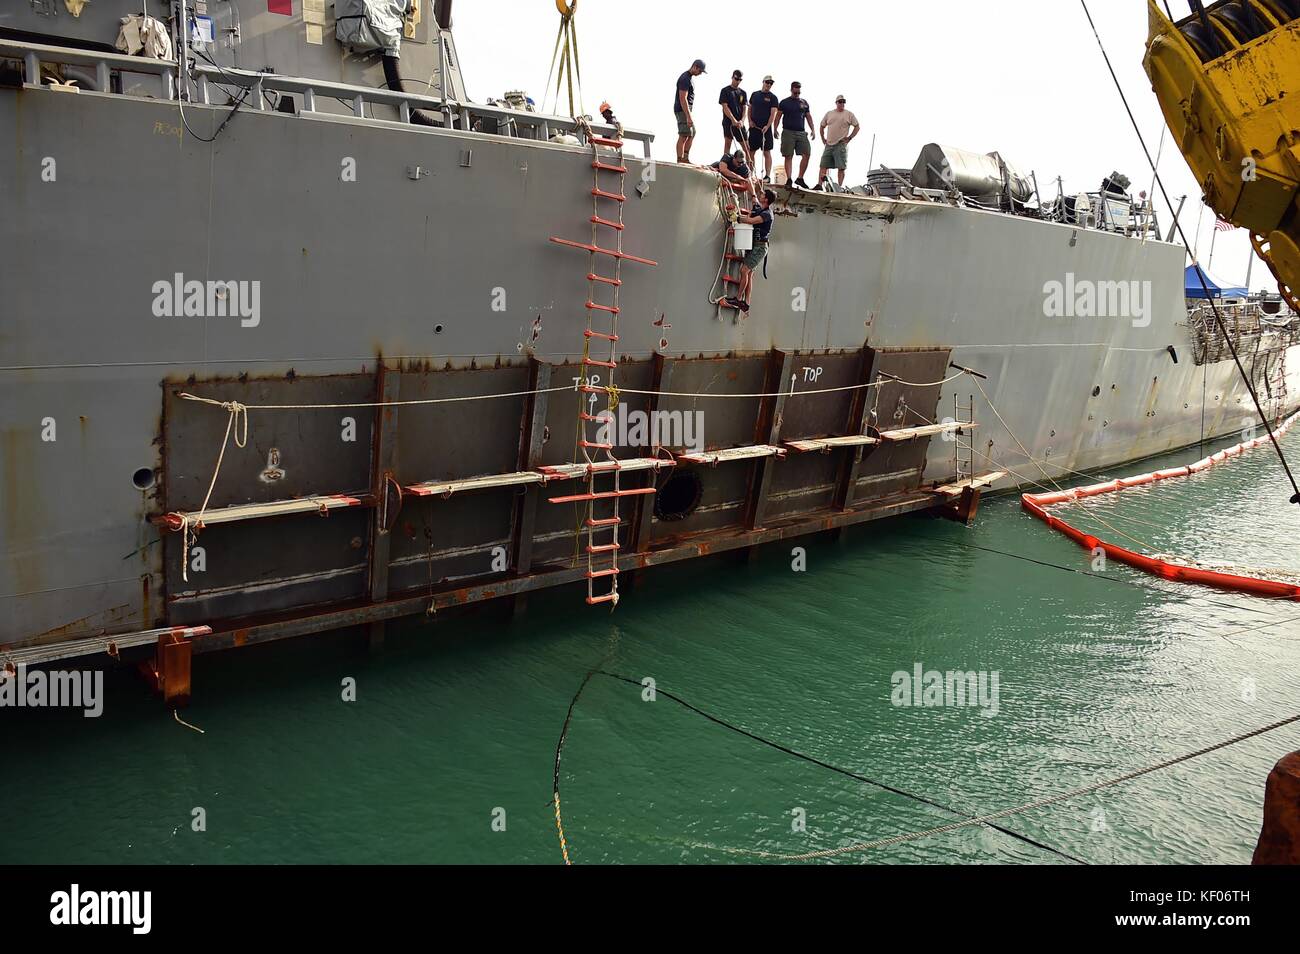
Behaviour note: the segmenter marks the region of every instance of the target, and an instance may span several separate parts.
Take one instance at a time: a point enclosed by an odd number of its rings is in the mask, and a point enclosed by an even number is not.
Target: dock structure
[[[1267,778],[1263,811],[1263,822],[1257,845],[1252,858],[1252,865],[1300,865],[1300,750],[1285,756],[1277,762]]]

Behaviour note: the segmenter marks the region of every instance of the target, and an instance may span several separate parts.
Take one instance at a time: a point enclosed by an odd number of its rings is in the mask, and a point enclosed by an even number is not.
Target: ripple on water
[[[198,659],[192,720],[207,731],[200,736],[174,724],[127,674],[113,674],[102,720],[30,711],[5,712],[8,785],[0,789],[0,810],[25,819],[0,844],[0,860],[57,862],[560,861],[550,789],[554,749],[566,709],[586,670],[597,664],[672,692],[745,730],[966,813],[994,811],[1081,786],[1217,741],[1300,709],[1292,674],[1300,664],[1300,606],[1184,587],[1111,566],[1100,579],[1043,564],[1089,571],[1090,555],[1023,513],[1013,497],[986,501],[973,528],[918,517],[853,529],[841,541],[805,540],[807,571],[792,571],[790,545],[766,547],[752,565],[719,559],[658,569],[611,614],[586,611],[573,591],[536,595],[521,622],[489,609],[464,618],[394,624],[385,654],[369,658],[353,633]],[[644,702],[640,688],[597,675],[576,706],[562,762],[563,818],[575,862],[742,862],[756,858],[721,849],[793,854],[947,824],[953,814],[827,771],[737,735],[660,696]],[[1094,863],[1246,863],[1257,836],[1263,779],[1277,757],[1300,746],[1300,731],[1290,728],[1114,788],[1012,817],[1005,825]],[[1300,508],[1288,507],[1276,464],[1264,449],[1197,477],[1102,498],[1081,517],[1119,526],[1161,551],[1210,560],[1300,568]],[[1062,858],[986,828],[971,829],[838,858],[836,862],[1057,863]],[[899,707],[890,702],[895,673],[911,674],[918,662],[926,669],[998,673],[997,715],[972,707]],[[1188,462],[1194,450],[1108,476]],[[207,809],[208,832],[189,829],[194,806]],[[357,679],[357,702],[340,701],[343,678]]]

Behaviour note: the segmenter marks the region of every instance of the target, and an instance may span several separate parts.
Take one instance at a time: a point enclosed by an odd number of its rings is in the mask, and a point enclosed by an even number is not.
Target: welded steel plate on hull
[[[735,460],[710,466],[715,451],[766,443],[755,438],[763,398],[711,398],[665,396],[656,404],[662,421],[674,426],[679,421],[682,429],[675,451],[701,455],[702,464],[680,458],[678,467],[657,476],[659,489],[645,541],[652,547],[700,532],[744,525],[755,460]],[[674,359],[661,390],[683,394],[759,394],[765,391],[770,362],[768,355],[738,357]],[[686,444],[696,444],[688,451]]]
[[[930,350],[877,350],[871,379],[882,383],[869,391],[866,420],[870,428],[885,432],[925,428],[940,421],[943,415],[938,405],[941,386],[937,382],[953,373],[948,367],[950,356],[949,349]],[[897,493],[917,490],[925,477],[952,480],[953,472],[928,475],[923,474],[931,441],[939,438],[923,433],[906,440],[886,441],[868,450],[857,472],[851,500],[860,503]],[[898,380],[891,380],[885,375],[894,375]]]
[[[375,376],[360,374],[263,379],[164,382],[164,511],[199,514],[211,485],[207,510],[220,511],[236,504],[241,510],[272,512],[269,516],[222,524],[218,516],[198,534],[187,554],[182,531],[162,533],[169,623],[188,623],[358,598],[364,594],[371,510],[358,506],[293,515],[274,515],[275,507],[252,507],[309,497],[345,494],[354,499],[370,491],[374,409],[362,407],[319,409],[301,405],[369,403],[375,400]],[[235,440],[244,437],[243,420],[236,420],[227,439],[228,409],[181,398],[182,391],[221,401],[276,407],[248,411],[246,442],[241,448]],[[188,581],[182,573],[182,561],[188,559]],[[212,483],[218,456],[222,467]]]
[[[787,393],[783,403],[779,436],[783,442],[851,434],[859,429],[853,413],[863,389],[853,387],[864,382],[864,362],[871,360],[862,351],[833,354],[795,355],[791,365],[791,376],[782,384]],[[829,509],[834,505],[846,455],[854,452],[850,449],[826,454],[791,454],[774,469],[764,513],[766,521]]]

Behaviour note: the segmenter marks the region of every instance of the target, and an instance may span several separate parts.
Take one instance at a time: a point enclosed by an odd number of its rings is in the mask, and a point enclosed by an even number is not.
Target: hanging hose
[[[387,54],[383,54],[382,60],[386,83],[389,89],[396,92],[402,92],[403,79],[400,72],[398,57]],[[442,122],[433,118],[425,111],[418,109],[410,109],[411,123],[426,126],[443,126]],[[446,93],[444,89],[440,95],[444,103],[446,102]]]

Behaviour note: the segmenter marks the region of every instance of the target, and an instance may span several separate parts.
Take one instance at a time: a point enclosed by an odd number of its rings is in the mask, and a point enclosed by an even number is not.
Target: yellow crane
[[[1300,310],[1300,57],[1300,0],[1222,0],[1206,5],[1200,0],[1191,0],[1189,16],[1175,21],[1166,0],[1149,0],[1149,37],[1143,62],[1170,131],[1198,181],[1205,200],[1223,220],[1248,230],[1256,252],[1273,272],[1283,296],[1293,308]]]

